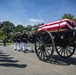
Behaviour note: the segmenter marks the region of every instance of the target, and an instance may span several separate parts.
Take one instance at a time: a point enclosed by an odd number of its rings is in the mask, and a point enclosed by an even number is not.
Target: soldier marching
[[[21,49],[23,53],[24,52],[25,53],[28,49],[28,44],[29,42],[30,50],[28,51],[33,52],[35,52],[34,46],[35,40],[35,36],[32,32],[29,36],[26,31],[27,30],[23,30],[23,33],[22,34],[19,32],[16,33],[13,38],[14,46],[14,50],[16,50],[21,51]]]
[[[26,30],[23,30],[23,33],[21,37],[22,47],[24,54],[26,52],[28,43],[28,33],[27,35]]]
[[[14,50],[17,50],[17,34],[16,32],[13,38],[14,46]]]
[[[35,36],[31,31],[29,38],[30,47],[30,51],[33,52],[35,51],[35,45],[34,47],[35,41]]]

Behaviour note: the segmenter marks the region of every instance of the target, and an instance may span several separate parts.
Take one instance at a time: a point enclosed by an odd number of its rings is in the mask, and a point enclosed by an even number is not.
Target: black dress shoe
[[[26,51],[24,51],[22,52],[26,53]]]
[[[15,48],[14,50],[16,50]]]
[[[32,53],[34,53],[34,50],[32,50]]]
[[[19,50],[18,50],[19,52],[21,51]]]
[[[28,49],[25,50],[28,51]]]

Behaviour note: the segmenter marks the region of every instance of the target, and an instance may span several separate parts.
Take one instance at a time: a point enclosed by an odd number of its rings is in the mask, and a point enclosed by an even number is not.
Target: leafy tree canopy
[[[64,14],[62,17],[62,19],[68,19],[72,20],[76,22],[76,19],[74,15],[70,14]]]

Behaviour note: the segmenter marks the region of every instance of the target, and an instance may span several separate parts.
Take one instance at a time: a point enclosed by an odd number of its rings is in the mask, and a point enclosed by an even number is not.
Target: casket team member
[[[21,32],[18,32],[17,37],[17,50],[20,51],[21,47],[20,49],[21,37]]]
[[[13,38],[14,44],[14,50],[17,50],[17,34],[16,32]]]
[[[30,47],[30,51],[33,52],[35,51],[35,46],[34,48],[35,43],[34,45],[35,41],[35,36],[31,31],[29,38]]]
[[[23,51],[25,53],[27,49],[28,41],[28,33],[27,35],[26,30],[23,30],[23,35],[22,33],[21,39]]]

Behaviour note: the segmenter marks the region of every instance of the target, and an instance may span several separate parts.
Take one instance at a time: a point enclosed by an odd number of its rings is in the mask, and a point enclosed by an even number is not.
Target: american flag
[[[56,31],[60,30],[58,31],[71,30],[76,30],[76,22],[73,21],[68,19],[64,19],[57,21],[45,24],[41,26],[39,26],[38,31],[38,32],[42,30],[46,30],[52,32]]]

